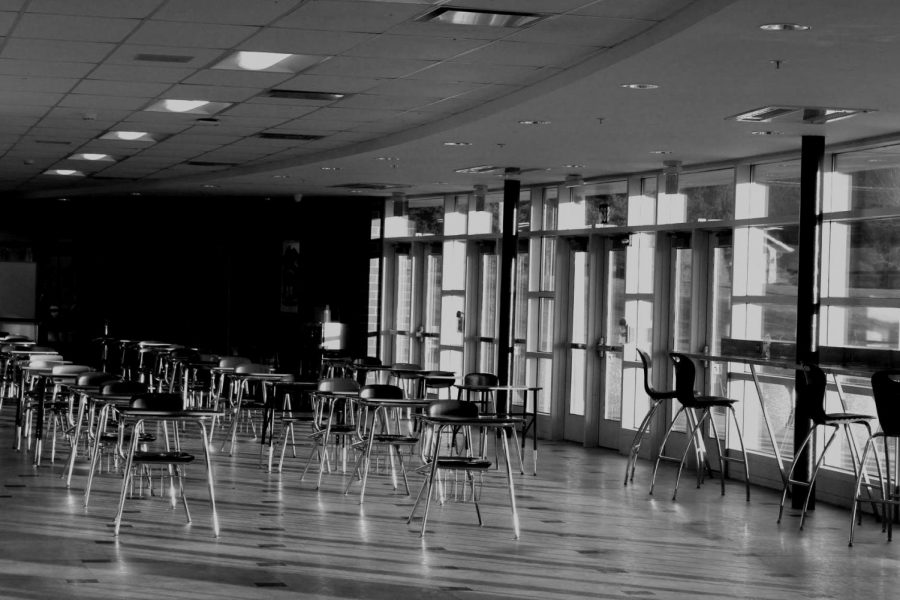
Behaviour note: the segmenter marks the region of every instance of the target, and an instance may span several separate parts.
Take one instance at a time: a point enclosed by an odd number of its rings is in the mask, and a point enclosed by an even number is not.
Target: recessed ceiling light
[[[336,171],[340,170],[340,167],[325,166],[320,168],[320,169],[324,171]]]
[[[770,23],[761,25],[760,28],[765,31],[806,31],[810,29],[810,26],[794,23]]]
[[[397,157],[389,156],[380,156],[375,158],[376,160],[383,161],[397,161],[401,160]]]
[[[508,11],[495,11],[446,7],[441,7],[422,16],[417,20],[456,25],[485,26],[496,27],[522,27],[533,23],[544,17],[540,14]]]
[[[203,184],[202,187],[208,189],[216,189],[220,187],[220,186],[213,184]]]
[[[152,143],[158,141],[153,135],[147,132],[133,131],[110,131],[102,135],[101,135],[99,139],[103,139],[127,141],[135,141]]]
[[[164,99],[153,103],[144,109],[147,111],[180,113],[185,114],[196,114],[211,115],[231,106],[231,103],[219,102],[214,102],[203,100],[169,99]]]
[[[83,172],[77,170],[67,169],[49,169],[45,171],[44,170],[44,174],[50,175],[67,176],[84,176]]]
[[[131,192],[130,195],[133,196],[140,196],[143,194],[140,192]]]
[[[657,89],[660,87],[656,84],[648,83],[628,83],[620,85],[620,87],[628,89],[644,90]]]
[[[783,135],[784,131],[770,130],[760,130],[756,131],[751,131],[751,135],[764,136]]]
[[[651,153],[649,154],[660,155],[665,155],[672,154],[672,151],[666,150],[654,150],[649,152]]]
[[[480,165],[476,166],[458,169],[455,170],[456,173],[469,174],[491,174],[502,168],[492,165]]]
[[[456,141],[447,141],[443,142],[444,147],[445,146],[470,146],[471,144],[470,142]]]
[[[78,153],[70,156],[69,158],[73,160],[86,160],[90,161],[113,162],[115,159],[111,156],[107,154],[97,153]]]
[[[278,174],[271,176],[276,179],[287,179],[291,177],[288,175],[281,174]]]
[[[547,120],[519,120],[518,123],[522,125],[526,125],[530,126],[535,125],[549,125],[551,122]]]
[[[565,168],[584,168],[587,166],[583,164],[567,164],[562,166]]]

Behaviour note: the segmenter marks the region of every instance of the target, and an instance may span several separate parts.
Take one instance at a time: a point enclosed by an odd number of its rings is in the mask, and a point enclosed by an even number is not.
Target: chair
[[[652,361],[649,355],[640,349],[636,349],[643,366],[645,392],[650,401],[650,405],[632,440],[626,467],[624,484],[626,485],[633,480],[635,468],[644,434],[649,430],[650,425],[657,410],[665,401],[676,397],[676,390],[660,391],[653,388],[651,384],[650,372]]]
[[[417,398],[421,396],[421,380],[422,366],[414,363],[394,363],[391,366],[389,383],[401,387],[404,391],[405,397],[410,398]]]
[[[450,399],[451,389],[455,382],[454,373],[450,371],[428,371],[424,378],[423,387],[423,397],[429,397],[429,393],[433,391],[436,398],[440,399],[441,394],[441,390],[446,390],[448,400]]]
[[[259,384],[256,388],[259,392],[252,396],[251,381],[241,377],[241,375],[271,374],[271,366],[254,363],[241,363],[234,368],[234,376],[237,386],[237,393],[231,408],[232,412],[232,420],[229,432],[222,444],[220,451],[224,451],[225,446],[230,438],[230,447],[229,454],[233,454],[238,429],[242,420],[247,423],[254,439],[256,437],[256,428],[253,421],[253,411],[262,412],[266,407],[265,397],[266,389],[262,382],[254,382]]]
[[[890,442],[894,441],[895,449],[900,442],[900,368],[875,372],[871,378],[872,391],[878,419],[879,431],[870,434],[865,444],[855,483],[853,505],[851,512],[849,546],[853,545],[854,527],[857,523],[858,506],[869,499],[861,496],[860,491],[864,486],[869,492],[873,488],[880,492],[881,498],[882,530],[887,532],[888,541],[892,540],[893,515],[896,514],[896,507],[900,506],[900,496],[897,491],[897,481],[892,478],[890,459],[891,453]],[[878,485],[863,483],[866,461],[871,449],[875,458],[878,476]],[[884,463],[883,470],[877,446],[879,440],[883,441]]]
[[[299,480],[303,480],[310,466],[314,455],[319,454],[319,472],[315,490],[320,488],[322,476],[326,469],[330,469],[328,459],[328,449],[330,442],[342,447],[342,470],[346,471],[346,449],[356,432],[355,397],[361,388],[353,378],[327,378],[318,382],[316,391],[312,394],[314,415],[312,422],[313,433],[309,434],[314,444]]]
[[[394,457],[396,456],[404,483],[407,496],[410,492],[407,475],[401,451],[401,447],[413,448],[419,441],[418,428],[408,415],[400,414],[407,409],[396,407],[380,407],[371,411],[366,407],[360,409],[357,421],[357,438],[352,447],[359,453],[353,472],[358,475],[361,481],[360,503],[363,501],[372,452],[376,444],[385,448],[390,463],[393,488],[398,489]],[[366,399],[400,400],[405,398],[403,389],[399,386],[387,384],[370,384],[362,387],[359,392],[359,398]],[[348,494],[353,483],[352,477],[347,485],[344,494]],[[382,416],[380,422],[376,415],[380,409]]]
[[[371,356],[365,356],[367,357],[357,358],[352,361],[350,368],[352,371],[355,379],[360,386],[366,385],[369,381],[368,374],[373,371],[373,367],[382,367],[382,362],[380,358]]]
[[[175,415],[183,410],[183,396],[177,393],[149,393],[136,395],[130,402],[130,409],[137,409],[158,411],[159,415],[152,417],[162,419],[165,448],[161,450],[138,450],[144,430],[144,417],[139,418],[133,425],[125,466],[117,513],[115,518],[114,535],[119,534],[126,496],[133,493],[133,482],[137,467],[146,467],[140,475],[141,481],[146,476],[149,492],[153,494],[152,467],[166,467],[170,481],[169,492],[173,509],[176,504],[175,478],[178,478],[178,491],[183,504],[187,522],[191,522],[190,513],[184,491],[184,475],[183,466],[194,461],[195,457],[191,454],[181,451],[176,427],[174,431],[175,448],[169,448],[168,431],[165,412]],[[213,503],[213,512],[215,515],[215,508]]]
[[[454,453],[456,445],[452,443],[450,453],[442,454],[440,450],[442,427],[429,427],[422,435],[422,458],[424,465],[419,471],[429,471],[418,494],[407,521],[411,522],[416,510],[425,494],[429,494],[435,489],[434,482],[438,483],[437,488],[442,504],[445,499],[445,486],[440,475],[463,473],[466,479],[465,484],[471,491],[471,498],[477,514],[479,525],[484,525],[477,499],[474,472],[483,472],[491,468],[492,462],[484,456],[485,444],[479,444],[481,451],[475,455]],[[472,402],[456,400],[436,400],[428,407],[428,415],[432,417],[454,417],[464,419],[476,419],[480,416],[478,406]],[[428,516],[430,498],[426,498],[422,530],[423,536]],[[464,489],[463,500],[467,496]]]
[[[688,452],[693,445],[698,461],[698,488],[702,481],[703,468],[708,454],[705,447],[707,437],[703,432],[702,425],[708,421],[711,425],[716,444],[720,473],[722,496],[725,492],[725,462],[742,462],[744,469],[747,502],[750,497],[749,472],[742,435],[733,406],[737,400],[718,396],[708,396],[698,395],[694,390],[696,370],[692,360],[686,355],[674,352],[669,354],[675,368],[675,383],[676,398],[681,404],[666,431],[654,467],[650,489],[652,495],[660,460],[674,460],[662,453],[680,414],[684,413],[687,417],[690,443],[686,443],[685,448],[680,459],[672,500],[676,499],[678,486]],[[741,447],[741,458],[725,456],[712,413],[713,408],[723,408],[731,414]],[[698,419],[697,412],[701,413]]]
[[[493,391],[478,391],[466,390],[460,389],[458,396],[458,400],[464,400],[474,402],[479,405],[482,413],[492,413],[496,412],[495,399]],[[463,386],[494,386],[498,385],[499,380],[496,374],[481,372],[470,372],[463,377]]]
[[[781,522],[785,502],[789,492],[794,493],[797,487],[806,487],[806,492],[800,516],[800,530],[802,530],[812,490],[819,470],[824,461],[828,449],[834,440],[839,430],[843,429],[849,445],[855,479],[859,472],[857,450],[849,425],[857,424],[865,427],[870,438],[872,434],[870,422],[875,417],[868,415],[845,413],[825,413],[825,406],[827,381],[825,372],[816,365],[808,365],[797,371],[796,397],[799,403],[805,406],[807,413],[813,424],[805,438],[794,453],[795,458],[785,480],[777,522]],[[794,469],[801,463],[797,459],[808,445],[812,444],[819,427],[830,427],[832,430],[814,465],[809,481],[805,481],[793,479]]]

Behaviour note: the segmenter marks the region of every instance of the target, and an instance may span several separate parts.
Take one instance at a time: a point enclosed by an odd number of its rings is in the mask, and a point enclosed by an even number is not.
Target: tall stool
[[[643,436],[649,428],[652,420],[657,410],[665,401],[676,397],[676,390],[661,391],[655,390],[650,383],[650,371],[652,362],[650,356],[640,349],[636,350],[643,364],[644,384],[645,392],[650,400],[650,406],[635,434],[631,443],[628,460],[626,466],[624,486],[633,480],[635,468]]]
[[[809,365],[798,371],[796,391],[798,402],[804,405],[813,425],[801,444],[795,452],[795,458],[785,480],[777,523],[781,522],[784,506],[789,490],[793,493],[798,486],[806,488],[806,493],[800,517],[800,530],[802,530],[812,490],[819,470],[824,461],[826,453],[840,429],[844,430],[851,451],[850,453],[855,479],[859,474],[860,470],[857,464],[858,458],[853,438],[849,428],[853,424],[864,425],[871,438],[872,432],[869,422],[875,418],[868,415],[845,413],[825,413],[826,388],[827,382],[825,373],[817,366]],[[794,470],[798,464],[797,458],[812,441],[819,427],[829,427],[833,429],[816,461],[808,482],[793,479]]]
[[[688,356],[673,352],[670,357],[675,367],[676,390],[676,398],[681,404],[665,433],[652,475],[650,494],[652,494],[660,461],[671,458],[663,455],[663,450],[677,420],[678,414],[685,413],[688,420],[690,443],[686,444],[680,460],[672,499],[676,499],[678,486],[688,452],[693,444],[698,457],[698,488],[702,480],[703,461],[708,454],[705,448],[706,436],[702,434],[702,425],[708,421],[712,426],[714,438],[716,442],[720,474],[722,496],[725,492],[725,462],[741,462],[744,467],[747,502],[750,498],[749,472],[742,435],[733,406],[737,400],[718,396],[698,395],[694,390],[696,370],[694,364]],[[724,408],[730,413],[735,422],[735,427],[741,447],[741,458],[725,456],[711,411],[716,407]]]
[[[849,546],[853,545],[854,526],[857,522],[857,513],[859,505],[868,499],[861,496],[860,491],[863,487],[870,491],[874,488],[881,493],[882,516],[882,529],[887,532],[888,541],[892,540],[893,515],[900,504],[900,494],[897,490],[898,478],[898,466],[895,462],[893,477],[891,471],[889,442],[893,441],[894,448],[900,447],[900,369],[878,371],[871,376],[871,383],[880,430],[871,434],[865,444],[855,484],[853,505],[851,515]],[[878,485],[863,483],[866,462],[870,449],[874,453],[878,475]],[[882,471],[877,445],[879,439],[883,441],[883,446],[885,465]]]

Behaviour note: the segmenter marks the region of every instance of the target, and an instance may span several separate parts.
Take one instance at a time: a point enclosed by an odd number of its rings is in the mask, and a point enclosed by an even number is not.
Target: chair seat
[[[383,443],[402,444],[414,444],[418,442],[418,438],[413,436],[408,436],[400,434],[375,434],[374,439],[375,442]]]
[[[874,416],[868,415],[849,413],[829,413],[825,415],[825,424],[830,424],[853,423],[860,421],[868,421],[874,419]]]
[[[182,464],[192,462],[195,457],[191,454],[183,452],[135,452],[133,460],[140,463],[159,463],[163,464],[176,463]]]
[[[710,396],[703,395],[699,396],[695,396],[693,406],[697,408],[720,407],[731,406],[738,401],[735,399],[718,396]]]
[[[438,468],[449,469],[489,469],[493,465],[490,461],[476,457],[454,456],[443,456],[438,458]]]

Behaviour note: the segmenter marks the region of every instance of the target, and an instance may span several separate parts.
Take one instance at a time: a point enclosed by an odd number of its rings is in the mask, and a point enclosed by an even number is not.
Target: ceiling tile
[[[180,99],[201,99],[210,101],[225,102],[240,102],[256,95],[260,92],[262,88],[225,87],[194,85],[178,84],[170,88],[165,94],[167,98]]]
[[[386,2],[357,2],[334,0],[314,0],[303,5],[292,13],[276,22],[276,27],[296,27],[308,29],[362,32],[381,32],[395,25],[420,15],[425,11],[421,5]]]
[[[114,19],[110,18],[36,14],[31,13],[23,15],[11,33],[12,37],[95,42],[120,42],[140,24],[140,20],[130,19]]]
[[[537,67],[508,65],[504,66],[466,63],[462,61],[458,62],[443,62],[418,72],[411,79],[430,81],[447,82],[509,83],[515,82],[538,75],[541,71]]]
[[[372,77],[351,77],[309,74],[303,73],[283,83],[279,87],[283,89],[289,89],[311,91],[318,91],[338,93],[359,93],[368,90],[386,80]]]
[[[58,92],[68,92],[79,80],[73,79],[0,75],[0,89],[13,89],[19,91]]]
[[[122,64],[146,67],[181,69],[188,68],[204,68],[223,56],[223,50],[216,48],[193,48],[181,46],[167,46],[127,44],[117,48],[104,63],[113,64]],[[184,57],[189,59],[184,62],[153,62],[137,60],[139,55],[158,55]]]
[[[129,115],[132,111],[126,110],[105,109],[103,110],[87,110],[71,107],[55,107],[46,113],[45,120],[58,119],[65,122],[82,120],[87,115],[91,115],[94,120],[103,123],[107,123],[107,127],[111,127],[115,123]]]
[[[132,18],[144,18],[150,15],[164,0],[129,0],[125,3],[121,0],[92,0],[86,2],[67,0],[30,0],[27,9],[29,13],[46,13],[53,14]],[[0,6],[4,5],[11,0],[5,0]]]
[[[273,20],[286,14],[302,1],[300,0],[253,0],[249,2],[245,0],[170,0],[154,15],[154,19],[173,21],[181,21],[246,25],[265,25]]]
[[[131,82],[143,82],[176,83],[195,72],[193,69],[183,68],[131,65],[118,65],[102,64],[92,71],[88,78],[94,80],[126,81]]]
[[[106,43],[27,39],[11,37],[7,38],[0,55],[3,58],[43,61],[49,61],[63,59],[70,62],[84,62],[99,63],[114,48],[114,44]]]
[[[13,12],[0,12],[0,36],[8,35],[11,27],[18,15],[17,13]]]
[[[118,81],[92,80],[83,80],[72,92],[76,94],[91,94],[101,96],[120,96],[144,98],[155,98],[171,87],[170,83],[138,82],[130,81],[126,82]]]
[[[76,94],[68,94],[58,103],[61,106],[91,108],[96,109],[102,109],[109,108],[121,110],[138,110],[147,104],[147,98],[138,98],[119,96],[114,97],[102,95]]]
[[[336,55],[374,38],[374,34],[343,31],[327,31],[304,29],[276,28],[266,28],[243,42],[239,46],[240,50],[255,51],[263,51],[317,55]]]
[[[262,72],[216,69],[208,69],[199,72],[184,80],[185,84],[211,85],[220,86],[266,88],[274,87],[294,75],[290,73]]]
[[[564,13],[587,4],[591,0],[553,0],[549,2],[545,0],[466,0],[463,4],[467,8],[495,11],[507,11],[546,14],[555,14]],[[634,0],[613,0],[617,3],[629,3]]]
[[[381,58],[410,57],[427,60],[441,60],[453,57],[474,49],[486,43],[484,40],[398,35],[382,34],[371,40],[356,46],[346,52],[346,56],[355,56]]]
[[[357,94],[338,102],[334,106],[340,108],[349,108],[382,109],[403,110],[413,108],[420,105],[427,100],[418,95],[402,96],[404,95],[391,95]],[[434,98],[429,101],[435,101],[438,98]]]
[[[199,23],[187,23],[156,21],[147,21],[136,30],[129,39],[129,43],[138,44],[183,47],[216,48],[229,48],[233,47],[258,31],[257,27]]]
[[[547,65],[556,66],[563,66],[581,57],[586,56],[597,49],[586,46],[559,44],[511,42],[501,40],[462,56],[461,62],[487,63],[491,64],[515,66],[533,66],[538,67]]]
[[[63,98],[64,94],[60,93],[16,91],[6,90],[0,90],[0,107],[9,105],[14,106],[21,105],[44,106],[53,106]],[[0,115],[4,109],[0,108]]]
[[[0,75],[10,75],[69,78],[80,78],[85,76],[95,67],[90,64],[82,63],[51,61],[32,61],[22,60],[0,59]]]
[[[366,122],[380,120],[388,120],[399,115],[403,111],[397,111],[378,109],[362,109],[325,107],[303,118],[313,120],[342,120],[348,123],[353,122]]]
[[[505,38],[505,41],[522,42],[539,42],[559,44],[580,44],[586,46],[610,47],[638,34],[654,25],[655,21],[563,15],[539,22],[532,26]]]
[[[281,119],[285,120],[297,118],[316,110],[317,106],[301,106],[255,103],[248,102],[233,106],[221,114],[222,117],[242,116],[245,117],[260,117],[274,119]]]
[[[371,94],[400,95],[422,98],[441,98],[450,97],[477,89],[483,84],[476,82],[441,82],[430,80],[406,78],[387,80],[367,91]]]
[[[671,15],[691,3],[691,0],[631,0],[624,2],[617,0],[599,0],[574,10],[573,14],[596,16],[624,18],[633,18],[661,20]]]
[[[458,26],[435,22],[409,21],[391,28],[390,33],[396,35],[406,35],[428,37],[438,37],[455,39],[460,38],[482,40],[494,40],[502,38],[510,33],[508,28],[485,26]]]
[[[381,59],[357,57],[341,57],[331,59],[313,67],[305,72],[309,74],[350,77],[356,76],[363,77],[381,77],[385,78],[404,77],[434,64],[434,62],[414,59]]]

